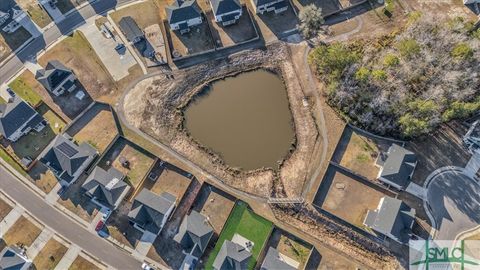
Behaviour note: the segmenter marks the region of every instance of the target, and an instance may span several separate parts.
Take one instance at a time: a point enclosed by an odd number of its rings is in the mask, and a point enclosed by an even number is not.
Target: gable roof
[[[277,269],[286,270],[295,270],[296,268],[285,262],[283,258],[279,256],[281,255],[280,254],[278,250],[272,247],[269,247],[268,251],[264,260],[261,266],[261,270],[279,270]]]
[[[246,269],[247,264],[252,255],[250,252],[240,245],[229,240],[225,240],[221,248],[214,261],[213,265],[214,269],[221,270],[233,269],[237,270],[241,270]]]
[[[114,208],[118,205],[125,195],[127,190],[130,188],[127,183],[123,182],[124,176],[120,171],[111,166],[107,172],[102,168],[97,166],[94,170],[88,177],[82,187],[90,196],[94,196],[97,200],[109,207]]]
[[[380,199],[379,208],[373,211],[369,210],[365,219],[364,224],[376,231],[385,235],[390,234],[396,237],[399,241],[404,242],[408,241],[410,229],[415,217],[415,209],[410,208],[400,200],[387,196]]]
[[[0,105],[0,134],[7,138],[9,137],[25,124],[29,127],[33,128],[34,127],[44,120],[33,108],[19,97],[15,95],[10,102]]]
[[[236,11],[241,12],[242,8],[242,7],[239,0],[210,0],[212,7],[214,15],[219,15]]]
[[[175,196],[165,192],[159,195],[156,194],[144,188],[137,196],[134,201],[132,205],[131,211],[128,213],[128,217],[132,219],[137,223],[143,226],[145,230],[153,233],[158,234],[162,228],[162,222],[169,209],[174,205],[176,200]]]
[[[124,17],[122,17],[119,22],[119,25],[122,31],[125,35],[128,40],[128,41],[132,42],[137,39],[143,37],[144,35],[143,31],[140,29],[136,22],[132,17],[128,16]]]
[[[50,144],[40,156],[39,160],[44,164],[55,170],[62,180],[69,182],[72,180],[72,177],[83,164],[91,157],[96,156],[96,150],[86,143],[78,145],[67,138],[63,135],[58,135]]]
[[[6,248],[2,251],[2,255],[0,259],[0,269],[5,270],[16,270],[27,269],[30,264],[30,262],[26,260],[23,256],[20,256],[21,252],[19,248],[13,247],[4,247]]]
[[[184,0],[177,0],[171,5],[166,7],[165,10],[167,14],[168,22],[171,24],[177,23],[185,21],[196,18],[201,17],[201,12],[199,7],[196,1],[194,0],[182,1]]]
[[[213,228],[210,226],[206,217],[196,211],[192,211],[189,215],[185,216],[179,228],[179,232],[174,236],[174,240],[178,243],[182,245],[189,253],[197,257],[201,256],[205,250],[213,233]]]
[[[380,177],[385,179],[398,185],[405,188],[409,178],[413,171],[417,162],[416,155],[412,152],[397,144],[392,144],[389,149],[387,155],[388,155],[383,165],[383,168]]]
[[[35,77],[47,90],[52,91],[57,87],[63,83],[65,79],[73,73],[70,69],[66,67],[60,62],[56,60],[51,60],[53,61],[48,62],[46,68],[43,70],[38,70]]]

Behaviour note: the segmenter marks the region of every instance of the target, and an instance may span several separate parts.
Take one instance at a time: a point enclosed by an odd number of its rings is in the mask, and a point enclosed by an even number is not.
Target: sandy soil
[[[232,186],[251,193],[267,197],[274,195],[294,197],[300,194],[304,183],[313,145],[318,133],[309,107],[302,106],[302,101],[304,94],[291,62],[287,46],[282,43],[277,43],[264,50],[251,50],[232,56],[227,59],[209,62],[183,70],[174,71],[168,76],[163,74],[146,79],[138,83],[126,96],[124,102],[124,109],[127,120],[133,125],[171,147],[175,150]],[[296,132],[296,148],[285,159],[279,171],[268,168],[263,168],[253,171],[240,171],[229,167],[216,155],[211,151],[193,140],[183,128],[183,119],[182,110],[197,93],[202,90],[203,86],[216,79],[257,68],[263,68],[275,71],[281,74],[286,85]]]

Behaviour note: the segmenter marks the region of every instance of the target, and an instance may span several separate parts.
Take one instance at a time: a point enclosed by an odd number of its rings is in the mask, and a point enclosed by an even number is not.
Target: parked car
[[[95,228],[95,231],[98,232],[103,228],[105,224],[103,220],[100,220],[97,224]]]
[[[104,224],[110,216],[112,212],[110,209],[108,209],[103,213],[102,217],[102,221],[104,221]]]
[[[145,270],[154,270],[154,268],[153,268],[146,263],[144,262],[142,265],[142,269]]]

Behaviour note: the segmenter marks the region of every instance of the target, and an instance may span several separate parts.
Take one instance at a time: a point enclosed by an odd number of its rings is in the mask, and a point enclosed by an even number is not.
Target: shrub
[[[348,47],[340,43],[335,43],[331,45],[322,45],[313,50],[309,57],[310,57],[310,61],[315,67],[318,73],[323,76],[328,76],[328,80],[336,80],[340,78],[342,73],[346,67],[350,65],[359,60],[360,56],[359,49],[352,46]]]
[[[421,11],[413,11],[408,14],[408,24],[412,24],[418,21],[422,16],[423,15]]]
[[[385,71],[381,70],[374,70],[373,72],[372,70],[372,75],[374,79],[382,81],[385,81],[387,78],[387,73]]]
[[[428,123],[424,120],[419,119],[414,117],[414,116],[409,113],[406,114],[400,117],[399,122],[400,125],[402,130],[403,135],[408,137],[412,137],[420,135],[429,131],[429,127]]]
[[[370,70],[364,67],[360,67],[356,72],[355,75],[355,79],[362,82],[366,82],[369,78],[370,74]]]
[[[324,19],[322,13],[322,9],[315,6],[314,4],[310,4],[301,11],[299,15],[300,24],[298,26],[300,32],[305,39],[310,39],[316,37],[321,30],[324,23]]]
[[[480,102],[475,102],[469,103],[458,101],[454,101],[450,106],[442,115],[442,120],[447,121],[449,121],[456,118],[465,118],[471,115],[476,111],[480,109]]]
[[[464,43],[459,43],[453,48],[451,52],[451,56],[457,59],[461,59],[465,60],[470,59],[473,57],[473,50],[468,44]]]
[[[439,106],[432,100],[422,100],[418,99],[408,103],[408,107],[411,112],[418,116],[423,118],[427,118],[437,113],[439,109]]]
[[[388,67],[391,67],[399,65],[400,61],[400,59],[396,56],[392,54],[388,54],[384,57],[383,61],[384,65]]]
[[[397,44],[397,48],[402,56],[409,58],[419,53],[421,48],[420,47],[416,40],[412,39],[403,39],[405,40],[402,40]]]

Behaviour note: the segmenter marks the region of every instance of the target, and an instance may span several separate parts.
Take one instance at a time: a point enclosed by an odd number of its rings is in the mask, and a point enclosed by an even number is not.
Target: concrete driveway
[[[104,36],[93,22],[90,22],[85,25],[79,28],[79,29],[85,36],[98,56],[109,72],[115,81],[117,81],[129,75],[129,68],[136,64],[135,60],[128,50],[123,50],[121,55],[114,49],[120,41],[119,37],[114,38],[118,41],[116,41],[112,38],[108,39]]]
[[[427,187],[427,203],[431,210],[430,212],[435,220],[435,228],[437,232],[434,239],[443,240],[454,240],[460,234],[476,227],[480,225],[480,183],[464,174],[463,169],[445,169],[432,178]]]

